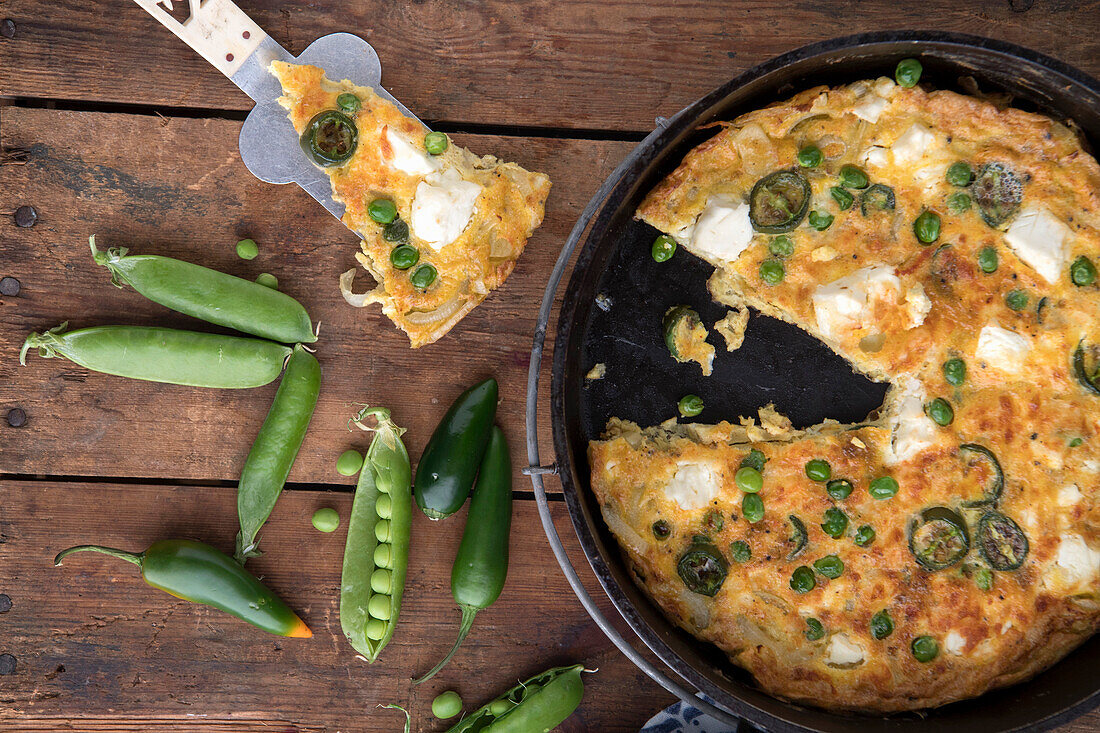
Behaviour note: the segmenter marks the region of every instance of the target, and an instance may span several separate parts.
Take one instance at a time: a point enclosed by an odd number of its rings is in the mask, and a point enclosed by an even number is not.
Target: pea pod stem
[[[212,323],[281,343],[313,342],[317,339],[308,314],[303,306],[289,295],[253,282],[198,265],[167,257],[153,255],[127,256],[127,248],[112,248],[105,251],[97,250],[94,235],[88,241],[94,261],[110,271],[113,284],[121,288],[125,282],[146,298],[181,313]]]
[[[37,348],[42,358],[63,357],[92,371],[141,380],[189,386],[234,389],[257,387],[273,382],[282,370],[284,362],[291,352],[290,347],[261,339],[196,332],[156,327],[124,326],[101,326],[65,332],[66,323],[42,333],[31,333],[25,341],[20,352],[20,363],[25,365],[27,352]]]
[[[388,409],[365,407],[352,421],[360,429],[374,432],[374,438],[365,455],[353,501],[342,568],[339,617],[342,629],[351,646],[372,664],[392,638],[398,620],[407,569],[412,509],[411,482],[411,463],[401,437],[405,431],[393,422]],[[385,582],[387,594],[375,589],[375,575]],[[383,497],[387,508],[382,512]],[[373,418],[374,426],[366,423]]]
[[[247,457],[238,487],[238,512],[240,528],[237,538],[235,558],[243,564],[247,558],[258,555],[257,535],[273,509],[302,443],[317,402],[320,385],[320,367],[315,357],[299,344],[293,350],[287,363],[286,370],[267,416]]]

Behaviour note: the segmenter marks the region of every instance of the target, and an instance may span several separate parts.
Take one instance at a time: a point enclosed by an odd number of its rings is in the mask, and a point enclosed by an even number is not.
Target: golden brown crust
[[[663,426],[646,430],[613,419],[603,439],[589,444],[592,489],[644,588],[672,620],[693,634],[720,647],[772,694],[798,702],[841,710],[887,712],[936,706],[1029,678],[1100,629],[1100,397],[1086,389],[1075,376],[1071,355],[1079,342],[1100,339],[1100,287],[1073,285],[1067,263],[1100,252],[1100,168],[1065,127],[1043,117],[947,92],[900,89],[883,80],[834,89],[817,88],[725,124],[648,195],[637,214],[718,268],[708,284],[714,299],[737,307],[744,303],[810,331],[871,377],[894,383],[878,418],[856,426],[823,425],[806,431],[793,431],[771,412],[739,426]],[[781,283],[768,286],[759,275],[771,237],[755,233],[740,250],[698,239],[699,216],[717,200],[733,211],[761,176],[796,165],[797,150],[813,142],[826,153],[824,165],[807,173],[813,192],[811,208],[836,216],[825,232],[803,225],[788,234],[795,244]],[[1004,235],[1015,219],[992,229],[975,212],[949,213],[946,198],[959,190],[945,181],[945,169],[956,160],[1005,163],[1025,179],[1022,209],[1039,207],[1065,226],[1064,256],[1053,283],[1019,255]],[[982,497],[996,475],[991,465],[960,446],[977,443],[995,452],[1006,478],[996,509],[1015,520],[1030,540],[1029,554],[1019,570],[993,570],[976,546],[976,524],[989,507],[966,508]],[[962,514],[973,540],[967,557],[948,569],[930,571],[919,565],[909,549],[910,522],[931,506],[946,506]],[[677,571],[677,560],[701,532],[729,558],[731,541],[748,542],[752,560],[730,564],[729,575],[714,598],[689,591]],[[856,206],[842,211],[829,194],[842,164],[863,165],[874,183],[890,184],[896,195],[895,211],[864,217]],[[748,522],[734,475],[751,448],[764,453],[764,520]],[[844,562],[844,572],[834,580],[815,572],[816,587],[800,595],[789,584],[794,570],[832,554]],[[805,473],[810,459],[827,459],[834,478],[848,478],[855,488],[847,498],[832,497]],[[942,233],[933,247],[918,244],[911,224],[927,208],[942,215]],[[934,424],[923,410],[934,396],[948,400],[955,414],[948,426]],[[922,634],[936,638],[941,651],[931,662],[917,662],[910,644]],[[978,348],[987,327],[1001,328],[1020,351]],[[841,509],[850,520],[845,534],[835,539],[821,528],[828,509]],[[951,357],[965,360],[968,375],[962,385],[948,384],[941,365]],[[897,479],[900,489],[893,498],[874,499],[868,485],[882,475]],[[891,616],[895,631],[881,641],[870,634],[871,617],[882,610]],[[801,519],[809,534],[806,548],[792,558],[791,514]],[[872,95],[883,99],[877,121],[862,120],[851,111]],[[861,306],[842,319],[829,309],[838,290]],[[978,267],[978,251],[995,246],[1001,263],[993,274]],[[922,142],[913,156],[903,155],[902,139],[915,125]],[[854,543],[855,530],[865,524],[875,528],[876,540],[864,547]],[[1028,292],[1029,306],[1012,310],[1005,299],[1011,289]],[[820,620],[826,633],[819,641],[806,638],[808,616]],[[656,540],[651,526],[659,519],[672,524],[671,538]],[[703,523],[711,510],[725,518],[721,530]],[[989,571],[994,581],[988,591],[977,580]]]
[[[377,288],[366,296],[350,297],[351,274],[341,284],[346,297],[359,306],[380,301],[384,313],[409,335],[413,348],[435,341],[507,279],[531,234],[541,223],[551,182],[544,174],[528,172],[514,163],[503,163],[490,156],[479,157],[451,143],[443,154],[431,158],[441,170],[457,170],[463,180],[481,186],[472,218],[459,237],[439,250],[412,235],[412,242],[420,251],[420,263],[431,263],[440,274],[433,285],[424,291],[413,286],[409,277],[416,269],[399,270],[389,262],[393,244],[382,239],[382,227],[370,219],[366,208],[375,197],[391,198],[397,205],[399,216],[408,223],[417,190],[427,176],[422,173],[406,173],[394,165],[393,135],[423,154],[424,127],[367,87],[359,87],[346,80],[338,83],[328,80],[320,68],[273,62],[272,71],[282,83],[284,95],[280,100],[299,134],[317,112],[335,108],[336,97],[342,92],[353,92],[363,103],[355,118],[359,133],[358,149],[347,164],[325,170],[331,180],[335,199],[345,205],[344,223],[363,238],[358,260],[379,284]]]

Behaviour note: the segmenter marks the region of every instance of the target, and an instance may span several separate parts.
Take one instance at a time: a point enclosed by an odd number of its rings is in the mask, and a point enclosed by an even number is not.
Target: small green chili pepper
[[[456,399],[432,434],[418,464],[414,491],[417,504],[430,519],[442,519],[455,513],[460,509],[472,489],[477,472],[487,447],[495,416],[498,396],[498,386],[495,379],[490,378],[471,387]]]
[[[231,558],[207,544],[190,540],[161,540],[154,543],[141,554],[93,545],[74,546],[61,552],[55,558],[55,565],[60,565],[66,557],[76,552],[93,551],[119,558],[138,566],[145,583],[185,600],[210,606],[235,616],[265,631],[286,637],[309,638],[313,634],[303,621],[278,597]]]
[[[256,549],[258,532],[269,516],[283,487],[303,440],[318,399],[321,373],[317,359],[300,345],[294,348],[268,414],[248,454],[238,486],[237,506],[240,525],[235,556],[241,564],[249,557],[259,554]]]
[[[906,88],[914,87],[919,81],[923,70],[922,64],[916,59],[912,58],[901,59],[897,65],[895,71],[895,79],[899,86]]]
[[[260,339],[151,327],[123,326],[102,326],[64,332],[67,322],[44,333],[31,333],[24,343],[19,356],[20,363],[25,365],[26,353],[34,347],[42,358],[62,357],[93,371],[135,379],[200,387],[236,389],[263,386],[277,379],[291,351],[290,347]]]
[[[920,243],[925,244],[929,244],[934,242],[939,238],[941,229],[941,220],[938,214],[933,211],[925,210],[914,220],[913,230],[915,235]]]
[[[797,158],[799,165],[804,168],[814,168],[820,165],[824,161],[824,156],[821,150],[815,145],[807,145],[798,151]]]
[[[399,616],[407,569],[411,520],[411,464],[401,437],[404,431],[393,422],[387,409],[366,407],[357,414],[354,424],[364,430],[373,430],[375,435],[368,450],[355,492],[349,522],[342,567],[339,615],[342,630],[352,647],[369,662],[374,662],[391,639]],[[372,429],[364,423],[371,416],[377,422]]]
[[[317,340],[308,314],[303,306],[291,297],[241,278],[180,260],[154,255],[126,256],[128,249],[112,248],[104,252],[97,250],[94,235],[89,241],[94,261],[108,269],[115,285],[121,288],[123,283],[128,284],[147,299],[176,311],[204,321],[282,343],[311,343]]]
[[[674,254],[677,248],[677,243],[671,236],[663,234],[656,237],[651,247],[651,255],[653,260],[660,263],[668,261]]]
[[[681,415],[685,417],[693,417],[698,415],[702,412],[704,405],[702,398],[696,395],[689,394],[680,399],[678,403],[678,409]]]
[[[433,131],[426,134],[424,140],[425,150],[432,155],[439,155],[445,152],[449,145],[449,141],[446,134],[438,131]]]

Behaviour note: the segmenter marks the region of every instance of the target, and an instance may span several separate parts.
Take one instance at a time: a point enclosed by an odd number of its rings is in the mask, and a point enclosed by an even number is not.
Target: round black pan
[[[675,415],[677,400],[688,392],[702,396],[707,406],[697,421],[710,422],[752,414],[769,402],[802,427],[825,418],[858,422],[880,406],[886,387],[855,374],[846,362],[796,327],[753,313],[743,347],[729,354],[718,333],[709,338],[718,351],[713,376],[704,379],[697,365],[672,362],[660,337],[661,316],[670,305],[687,303],[698,310],[709,327],[725,310],[711,300],[705,283],[713,268],[681,249],[669,263],[656,264],[648,254],[656,231],[633,218],[640,199],[679,163],[685,153],[715,131],[700,128],[713,121],[728,120],[809,87],[891,75],[899,58],[918,57],[924,66],[923,84],[969,92],[964,77],[972,78],[983,93],[1009,93],[1015,107],[1039,111],[1075,125],[1093,151],[1100,140],[1100,82],[1053,59],[1013,45],[970,36],[905,31],[865,34],[810,45],[756,67],[683,110],[660,134],[650,137],[612,188],[582,246],[565,293],[554,350],[551,412],[558,468],[571,518],[587,558],[607,594],[638,636],[675,673],[737,715],[766,730],[945,732],[987,733],[1051,728],[1100,703],[1100,637],[1092,638],[1057,665],[1026,683],[927,712],[883,717],[839,715],[786,703],[759,691],[746,673],[730,664],[722,653],[673,626],[633,583],[589,489],[586,443],[600,435],[609,417],[618,416],[651,426]],[[604,379],[587,382],[584,376],[597,362],[607,365]]]

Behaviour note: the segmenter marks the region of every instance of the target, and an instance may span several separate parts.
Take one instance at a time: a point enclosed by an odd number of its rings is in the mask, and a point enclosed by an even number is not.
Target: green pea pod
[[[126,256],[127,248],[113,248],[103,252],[96,248],[94,235],[89,241],[95,263],[109,268],[113,283],[120,288],[125,282],[146,298],[181,313],[212,323],[282,343],[311,343],[317,340],[308,314],[303,306],[292,297],[254,282],[194,264],[162,256]]]
[[[418,684],[432,678],[450,661],[468,634],[478,611],[488,607],[497,600],[504,586],[507,573],[509,541],[512,512],[512,479],[510,454],[503,431],[494,425],[491,431],[488,445],[479,470],[461,543],[452,568],[451,584],[452,594],[461,609],[462,617],[457,640],[447,655],[425,675],[414,681]]]
[[[391,639],[398,619],[407,568],[412,508],[410,459],[400,436],[405,432],[391,420],[389,411],[383,408],[365,408],[356,416],[355,423],[364,430],[370,430],[362,422],[369,417],[375,417],[374,438],[366,454],[354,497],[343,561],[339,613],[342,630],[353,648],[370,662],[374,662]]]
[[[493,424],[498,396],[498,386],[495,379],[490,378],[468,389],[452,405],[430,438],[417,467],[415,482],[415,499],[417,504],[430,519],[437,520],[452,515],[460,509],[473,487],[475,477],[487,445],[490,431]]]
[[[571,715],[580,704],[583,694],[583,684],[579,675],[585,670],[582,664],[550,669],[517,685],[448,729],[445,733],[547,733]]]
[[[82,545],[69,548],[56,555],[55,565],[60,565],[67,556],[76,552],[91,551],[113,556],[137,564],[146,583],[179,598],[219,609],[270,633],[288,637],[309,638],[313,634],[303,621],[276,595],[227,555],[206,544],[190,540],[161,540],[154,543],[142,553],[138,554],[95,545]]]
[[[102,326],[64,332],[67,322],[44,333],[30,333],[20,352],[20,363],[25,365],[27,351],[36,347],[43,358],[63,357],[93,371],[140,380],[210,388],[248,388],[266,385],[278,377],[292,349],[266,340],[153,327],[123,326]]]
[[[299,344],[294,349],[287,363],[286,370],[267,416],[247,457],[238,487],[238,510],[240,529],[237,538],[235,558],[242,563],[249,557],[258,555],[257,534],[273,509],[301,445],[317,402],[320,384],[320,368],[316,358]]]

